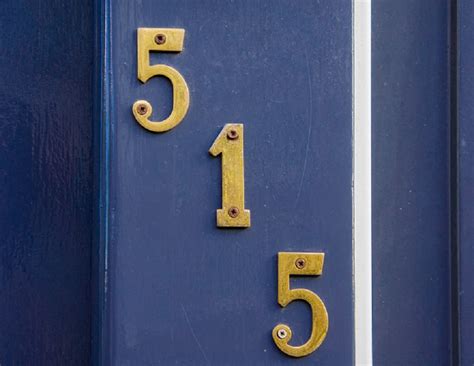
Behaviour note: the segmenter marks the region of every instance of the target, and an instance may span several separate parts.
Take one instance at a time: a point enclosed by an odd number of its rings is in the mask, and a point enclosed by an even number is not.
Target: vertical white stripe
[[[371,219],[371,0],[354,0],[353,7],[354,15],[353,28],[353,68],[354,158],[354,247],[355,325],[355,364],[359,366],[372,365],[372,284]]]

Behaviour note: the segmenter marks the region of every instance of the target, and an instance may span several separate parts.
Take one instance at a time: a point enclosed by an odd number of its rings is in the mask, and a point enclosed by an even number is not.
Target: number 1
[[[243,124],[226,124],[212,145],[209,151],[211,155],[215,156],[222,155],[222,208],[217,210],[217,227],[250,227],[250,210],[245,209],[244,180],[244,133]]]

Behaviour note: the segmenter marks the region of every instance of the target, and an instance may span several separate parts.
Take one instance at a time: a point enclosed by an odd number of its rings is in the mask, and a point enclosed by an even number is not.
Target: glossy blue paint
[[[92,350],[92,365],[104,365],[109,364],[109,353],[101,351],[108,348],[107,310],[108,302],[107,269],[108,237],[109,197],[110,133],[110,121],[113,116],[111,112],[111,99],[113,91],[111,87],[111,77],[107,70],[111,70],[110,38],[110,0],[96,0],[95,5],[95,47],[94,80],[95,84],[94,97],[94,118],[95,122],[94,137],[94,156],[95,160],[94,171],[94,200],[95,198],[93,247],[92,264],[92,332],[91,336]]]
[[[450,85],[450,0],[398,1],[372,1],[373,11],[372,79],[373,95],[373,291],[374,365],[449,365],[456,356],[456,342],[454,338],[456,309],[452,309],[452,299],[451,274],[457,270],[451,267],[451,224],[451,208],[450,119],[451,90]]]
[[[113,365],[264,365],[302,364],[348,365],[353,362],[351,143],[351,91],[352,77],[351,4],[350,0],[318,1],[144,1],[137,3],[119,0],[105,14],[111,33],[105,28],[104,38],[110,37],[110,65],[105,65],[102,76],[112,82],[104,91],[103,149],[109,153],[102,170],[103,187],[105,215],[102,219],[102,273],[104,277],[102,341],[99,353],[100,362]],[[292,283],[312,289],[324,300],[330,316],[330,331],[322,347],[309,357],[296,361],[282,354],[273,344],[270,331],[279,321],[287,322],[294,329],[294,344],[302,344],[309,335],[310,314],[306,304],[296,302],[282,310],[277,303],[276,254],[282,251],[322,251],[326,253],[324,272],[320,278],[295,279]],[[170,64],[183,74],[190,88],[191,104],[187,117],[178,127],[168,133],[157,135],[144,130],[134,120],[130,108],[136,99],[148,99],[153,103],[156,118],[166,117],[171,107],[169,82],[156,78],[143,85],[136,79],[136,28],[145,27],[184,27],[186,31],[184,52],[177,54],[155,54],[151,61]],[[252,228],[245,230],[215,228],[215,210],[220,207],[220,161],[209,156],[208,148],[226,122],[245,123],[246,203],[252,214]]]
[[[474,197],[474,106],[473,102],[474,98],[474,7],[473,1],[460,0],[458,12],[459,17],[458,24],[459,90],[458,98],[459,112],[459,135],[458,139],[459,153],[459,184],[458,188],[459,204],[459,292],[460,358],[460,365],[469,366],[474,365],[474,349],[471,344],[474,337],[474,268],[471,261],[474,256],[474,211],[473,207]]]
[[[1,46],[0,67],[2,78],[0,85],[0,194],[2,202],[0,209],[0,230],[2,237],[0,244],[0,365],[87,365],[90,360],[90,251],[92,232],[92,125],[93,7],[90,1],[18,0],[6,0],[1,3],[0,18]]]

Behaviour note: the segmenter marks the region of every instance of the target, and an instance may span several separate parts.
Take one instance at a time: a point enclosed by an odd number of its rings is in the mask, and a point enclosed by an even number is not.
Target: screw
[[[227,138],[230,140],[234,140],[238,138],[239,136],[239,135],[236,129],[230,129],[227,133]]]
[[[303,258],[298,258],[295,262],[295,266],[299,269],[303,269],[305,267],[306,263],[305,259]]]
[[[147,105],[142,103],[140,104],[136,107],[137,113],[141,115],[145,115],[147,113],[148,109]]]
[[[228,210],[228,215],[232,218],[236,218],[239,214],[240,212],[238,208],[234,206],[232,207]]]
[[[154,39],[156,44],[161,45],[165,43],[166,41],[166,35],[162,34],[157,34]]]
[[[284,328],[280,328],[277,332],[277,334],[278,338],[283,339],[285,339],[286,338],[288,334],[286,330]]]

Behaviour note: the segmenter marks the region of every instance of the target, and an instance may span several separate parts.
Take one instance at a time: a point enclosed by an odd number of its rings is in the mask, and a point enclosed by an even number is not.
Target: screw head
[[[137,113],[141,115],[145,115],[148,111],[148,108],[146,104],[140,103],[142,104],[138,104],[136,108]]]
[[[159,45],[161,45],[165,43],[166,41],[166,35],[164,34],[157,34],[154,39],[155,43]]]
[[[239,135],[237,131],[238,130],[231,128],[233,129],[229,129],[229,131],[227,133],[227,137],[229,140],[233,140],[238,139]]]
[[[230,208],[229,207],[228,214],[231,218],[236,218],[238,216],[240,212],[238,208],[234,206]]]
[[[287,331],[283,328],[279,328],[281,329],[278,329],[277,333],[277,337],[281,339],[285,339],[288,335]]]
[[[298,269],[302,269],[304,268],[306,264],[306,260],[303,258],[299,258],[295,261],[295,265]]]

